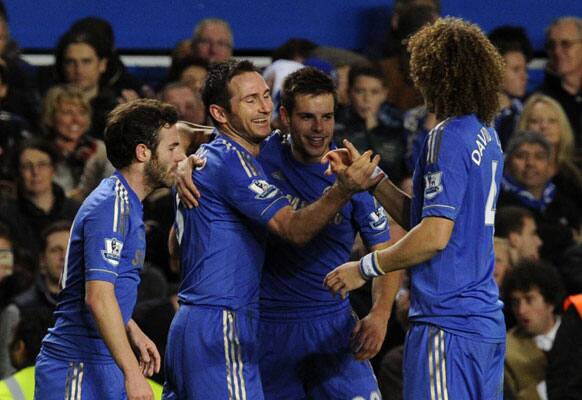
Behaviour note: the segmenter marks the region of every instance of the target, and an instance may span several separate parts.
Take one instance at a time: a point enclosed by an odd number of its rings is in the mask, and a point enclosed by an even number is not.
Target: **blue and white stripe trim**
[[[369,280],[384,275],[385,273],[379,266],[377,250],[373,252],[368,254],[361,259],[359,268],[361,274],[364,279]]]
[[[436,328],[431,328],[429,332],[428,354],[430,381],[430,400],[449,400],[447,382],[446,363],[445,340],[445,334],[443,330]]]
[[[223,312],[223,333],[226,368],[226,375],[229,400],[247,400],[246,384],[244,374],[244,363],[242,357],[241,346],[238,335],[237,320],[236,312],[225,310]]]

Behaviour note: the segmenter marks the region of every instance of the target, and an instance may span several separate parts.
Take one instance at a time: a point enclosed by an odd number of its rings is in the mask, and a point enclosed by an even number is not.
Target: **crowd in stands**
[[[23,61],[18,45],[9,37],[9,18],[0,2],[0,379],[30,383],[30,373],[44,333],[51,323],[65,257],[70,225],[83,199],[115,169],[107,159],[103,132],[107,115],[116,105],[141,97],[156,97],[175,106],[181,119],[180,132],[184,149],[190,154],[210,137],[202,125],[211,125],[200,96],[209,65],[230,59],[236,44],[228,21],[207,18],[196,25],[191,38],[182,41],[172,50],[172,64],[161,88],[134,78],[122,62],[115,45],[114,28],[102,18],[89,16],[73,23],[54,45],[55,62],[50,76],[37,77],[35,68]],[[508,332],[507,341],[505,398],[512,399],[573,399],[582,397],[582,216],[582,18],[564,16],[546,27],[546,52],[548,59],[542,85],[527,94],[528,63],[534,52],[523,27],[499,26],[488,35],[506,62],[506,75],[495,127],[506,158],[495,222],[495,276],[505,308]],[[411,175],[427,135],[438,122],[409,77],[406,38],[440,16],[439,1],[396,0],[390,33],[382,47],[363,49],[361,53],[319,45],[305,38],[291,38],[272,52],[273,63],[263,70],[277,108],[284,77],[305,66],[314,66],[333,76],[337,86],[339,106],[335,114],[335,144],[340,147],[346,138],[361,151],[371,149],[382,157],[381,168],[406,192],[411,193]],[[178,307],[176,292],[180,273],[167,245],[173,218],[173,198],[169,190],[158,190],[143,203],[147,232],[147,253],[135,318],[146,334],[164,351],[169,324]],[[402,398],[402,345],[407,325],[408,291],[405,282],[398,296],[383,349],[372,361],[385,399]],[[369,286],[351,294],[356,313],[367,314]],[[402,230],[391,221],[392,237],[397,240]],[[0,395],[10,388],[0,381]],[[272,126],[281,127],[276,114]],[[163,383],[162,372],[153,378]]]

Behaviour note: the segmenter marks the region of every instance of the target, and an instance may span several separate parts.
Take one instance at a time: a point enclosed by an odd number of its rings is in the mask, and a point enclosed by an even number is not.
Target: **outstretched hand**
[[[324,172],[327,176],[344,170],[352,164],[354,160],[360,157],[360,154],[356,148],[345,138],[343,142],[345,148],[341,148],[329,151],[322,157],[321,162],[322,164],[329,163],[328,169]]]

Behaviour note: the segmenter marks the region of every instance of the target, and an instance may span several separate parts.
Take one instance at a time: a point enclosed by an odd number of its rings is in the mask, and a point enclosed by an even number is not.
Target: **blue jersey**
[[[368,192],[355,194],[329,224],[305,246],[297,247],[275,237],[269,237],[265,266],[261,283],[261,314],[268,317],[269,312],[290,312],[301,311],[303,316],[307,312],[329,311],[329,307],[347,305],[348,300],[332,297],[322,283],[326,275],[337,266],[349,260],[356,232],[360,232],[365,245],[369,247],[389,240],[389,228],[383,209],[376,204],[374,199]],[[293,158],[290,145],[280,133],[275,133],[265,141],[258,159],[273,183],[286,194],[295,210],[317,201],[334,183],[337,177],[324,175],[326,166],[319,163],[307,164],[299,162]]]
[[[494,260],[493,240],[495,208],[503,169],[503,155],[498,137],[494,129],[485,127],[473,114],[444,120],[431,131],[425,142],[413,176],[413,194],[411,214],[411,226],[416,226],[424,217],[440,217],[450,219],[455,223],[451,238],[446,248],[429,260],[411,269],[411,304],[409,316],[412,322],[430,323],[456,334],[491,342],[503,341],[505,337],[505,326],[497,286],[493,278]]]
[[[138,197],[121,174],[117,172],[110,177],[103,180],[84,202],[77,214],[73,224],[61,283],[62,287],[55,312],[56,322],[43,341],[43,350],[53,357],[69,361],[82,360],[88,362],[113,362],[112,357],[99,332],[95,321],[85,304],[85,285],[87,281],[96,280],[114,283],[116,297],[119,305],[124,323],[127,324],[133,312],[140,280],[139,273],[143,265],[145,254],[145,230],[143,220],[143,207]]]
[[[225,135],[218,134],[214,141],[201,147],[197,154],[205,160],[204,165],[193,172],[194,183],[203,195],[199,207],[187,209],[180,204],[177,213],[176,227],[181,254],[182,276],[179,299],[183,304],[219,306],[235,310],[241,307],[258,308],[260,274],[264,261],[267,222],[282,208],[289,205],[287,198],[274,186],[270,184],[260,164],[241,146]]]

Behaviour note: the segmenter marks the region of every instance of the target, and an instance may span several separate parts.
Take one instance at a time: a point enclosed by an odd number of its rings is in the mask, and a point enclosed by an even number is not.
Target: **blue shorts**
[[[68,361],[57,359],[46,354],[41,351],[36,360],[35,373],[35,400],[61,400],[65,399],[78,400],[127,399],[124,383],[123,373],[115,363],[106,364]]]
[[[262,319],[260,329],[260,366],[265,396],[267,400],[276,399],[353,399],[380,400],[380,396],[377,382],[369,361],[356,361],[350,349],[352,331],[356,322],[350,308],[346,307],[336,312],[328,313],[324,316],[310,319],[293,318],[278,320]]]
[[[425,399],[472,399],[503,400],[503,380],[505,343],[493,343],[478,341],[444,331],[435,326],[426,324],[412,324],[407,334],[405,345],[403,368],[404,378],[404,399],[410,400]]]
[[[182,305],[173,319],[169,332],[165,358],[165,381],[163,399],[211,399],[215,400],[228,399],[264,399],[263,395],[257,359],[257,334],[258,318],[243,311],[233,311],[218,307]]]

